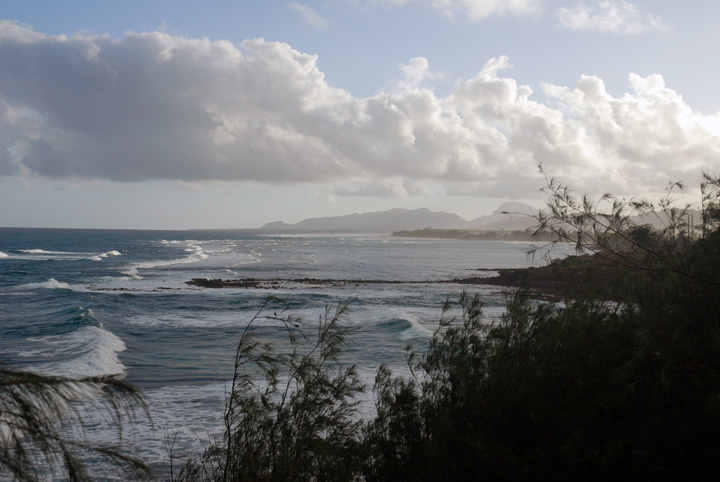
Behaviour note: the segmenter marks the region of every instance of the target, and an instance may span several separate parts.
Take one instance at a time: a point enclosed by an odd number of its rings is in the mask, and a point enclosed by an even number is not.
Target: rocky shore
[[[589,295],[609,297],[612,289],[613,280],[616,275],[613,263],[599,256],[572,256],[558,260],[546,266],[521,269],[507,269],[481,270],[485,274],[498,273],[494,276],[479,276],[461,279],[404,281],[398,280],[354,279],[323,279],[313,278],[283,279],[279,278],[269,279],[246,278],[242,279],[215,279],[195,278],[185,283],[190,285],[206,288],[289,289],[300,287],[355,286],[385,284],[438,284],[442,283],[466,285],[486,285],[510,288],[526,288],[540,297],[548,299],[566,299]]]
[[[328,279],[308,278],[286,279],[282,278],[264,279],[251,278],[239,279],[218,279],[195,278],[185,283],[190,285],[207,288],[242,288],[275,289],[281,288],[285,289],[292,288],[296,286],[313,286],[317,287],[332,286],[340,286],[353,285],[357,286],[371,284],[415,284],[448,283],[459,282],[455,280],[439,281],[412,281],[390,280],[362,279]]]
[[[518,288],[526,288],[546,298],[557,299],[567,299],[585,296],[594,296],[607,299],[613,298],[613,288],[617,273],[616,265],[608,259],[598,256],[582,255],[584,256],[570,256],[561,260],[557,260],[546,266],[521,269],[497,269],[498,276],[470,278],[462,281],[471,284],[479,284]]]

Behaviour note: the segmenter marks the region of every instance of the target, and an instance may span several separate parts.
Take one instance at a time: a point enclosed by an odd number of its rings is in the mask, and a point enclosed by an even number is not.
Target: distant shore
[[[425,228],[423,229],[395,231],[390,235],[397,237],[406,237],[440,239],[469,240],[510,241],[551,241],[558,236],[551,233],[541,233],[535,236],[530,230],[494,230],[450,229]]]
[[[267,279],[248,278],[240,279],[217,279],[195,278],[185,283],[189,285],[210,289],[231,288],[258,289],[291,289],[297,287],[315,287],[320,288],[330,286],[393,284],[448,284],[497,286],[514,289],[519,288],[527,288],[537,296],[546,299],[569,299],[593,293],[602,297],[610,292],[615,274],[612,263],[595,256],[571,256],[561,260],[557,260],[547,266],[516,269],[483,269],[478,271],[485,273],[499,273],[495,275],[443,280],[409,280],[347,279],[324,279],[312,278],[290,279],[275,278]]]

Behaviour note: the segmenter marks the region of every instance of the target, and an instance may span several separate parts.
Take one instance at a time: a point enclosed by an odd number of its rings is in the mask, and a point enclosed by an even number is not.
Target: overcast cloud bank
[[[538,189],[537,164],[544,163],[554,174],[579,187],[593,187],[602,179],[602,188],[620,194],[658,191],[671,180],[696,180],[701,170],[714,170],[720,158],[720,113],[705,116],[694,110],[656,74],[646,77],[629,74],[629,91],[617,98],[607,93],[600,77],[582,76],[575,87],[542,84],[545,101],[534,100],[533,89],[501,73],[510,66],[507,57],[491,58],[473,79],[459,81],[450,95],[439,98],[431,89],[422,87],[432,75],[427,59],[416,58],[400,69],[407,75],[391,92],[382,92],[370,98],[355,98],[347,91],[329,86],[316,64],[317,57],[299,52],[287,44],[254,39],[238,44],[175,36],[162,32],[130,33],[120,39],[92,35],[49,36],[4,20],[0,24],[0,176],[40,176],[57,179],[220,181],[253,181],[263,183],[356,183],[358,190],[336,189],[338,195],[410,195],[424,191],[416,182],[435,181],[444,184],[449,193],[507,197]],[[516,1],[504,5],[531,6],[534,2]]]

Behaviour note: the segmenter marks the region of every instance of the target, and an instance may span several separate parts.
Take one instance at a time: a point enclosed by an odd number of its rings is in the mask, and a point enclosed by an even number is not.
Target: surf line
[[[431,280],[390,280],[368,279],[333,279],[301,278],[289,279],[281,278],[259,279],[255,278],[235,279],[224,279],[194,278],[192,280],[184,282],[189,285],[207,288],[248,288],[271,289],[284,289],[294,284],[322,286],[335,286],[381,284],[437,284],[460,283],[469,283],[473,282],[481,284],[475,281],[483,278],[467,279]]]

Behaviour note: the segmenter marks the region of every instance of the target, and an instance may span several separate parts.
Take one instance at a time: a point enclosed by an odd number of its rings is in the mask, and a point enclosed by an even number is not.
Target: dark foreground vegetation
[[[450,317],[446,309],[425,351],[406,353],[411,376],[397,376],[381,365],[372,389],[377,412],[370,420],[360,420],[356,404],[364,389],[353,366],[341,363],[346,307],[326,311],[312,331],[283,313],[268,316],[287,332],[287,344],[279,350],[254,337],[254,320],[267,316],[262,308],[240,338],[234,362],[235,371],[226,407],[224,436],[210,442],[205,453],[185,460],[173,459],[172,480],[255,481],[453,481],[720,480],[720,179],[704,176],[700,224],[691,224],[684,208],[676,208],[668,195],[657,206],[643,201],[626,202],[606,195],[599,199],[577,198],[565,187],[550,180],[548,208],[538,219],[538,230],[552,233],[559,241],[574,239],[580,252],[588,252],[613,274],[602,290],[585,290],[561,305],[532,301],[523,288],[508,297],[506,313],[499,322],[489,323],[482,318],[482,299],[464,294],[458,300],[461,315]],[[32,479],[33,471],[15,469],[22,446],[5,444],[1,465],[17,478]],[[661,231],[630,223],[630,216],[657,211],[666,225]],[[4,402],[1,424],[17,416],[10,402]],[[2,379],[0,397],[6,397],[9,383]]]

